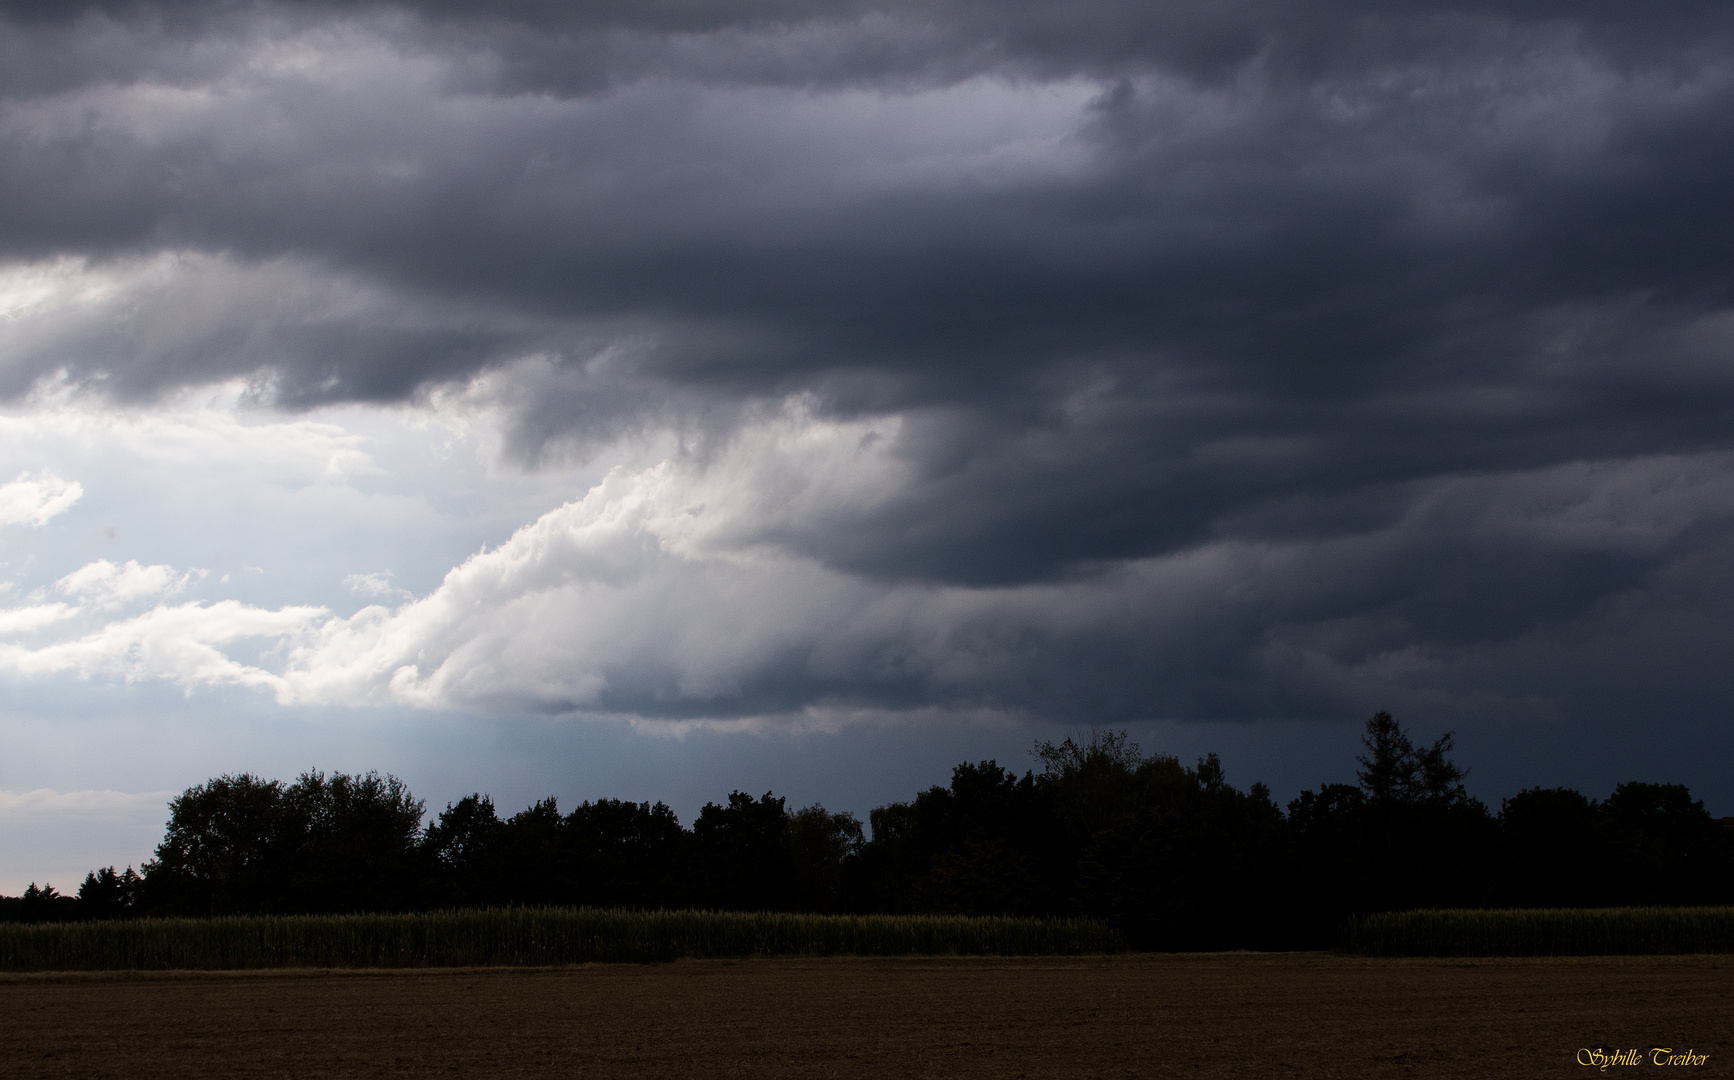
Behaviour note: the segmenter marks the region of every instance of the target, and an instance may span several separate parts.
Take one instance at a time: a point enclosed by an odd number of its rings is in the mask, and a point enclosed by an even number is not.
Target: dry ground
[[[1734,957],[1525,960],[1372,960],[1321,954],[1212,954],[1074,959],[778,959],[518,970],[0,975],[0,1074],[37,1077],[607,1077],[1148,1077],[1595,1076],[1573,1059],[1580,1048],[1692,1048],[1709,1059],[1702,1067],[1616,1066],[1600,1076],[1734,1076]]]

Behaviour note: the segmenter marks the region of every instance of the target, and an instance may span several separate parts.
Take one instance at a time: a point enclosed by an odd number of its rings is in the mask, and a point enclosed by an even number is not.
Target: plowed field
[[[0,1074],[35,1077],[627,1077],[1163,1077],[1592,1076],[1601,1072],[1576,1062],[1579,1049],[1640,1049],[1641,1065],[1608,1069],[1612,1075],[1728,1076],[1734,1055],[1734,957],[1483,960],[1371,960],[1319,954],[1215,954],[1071,959],[779,959],[541,969],[0,975]],[[1655,1067],[1649,1060],[1652,1046],[1708,1055],[1701,1066]]]

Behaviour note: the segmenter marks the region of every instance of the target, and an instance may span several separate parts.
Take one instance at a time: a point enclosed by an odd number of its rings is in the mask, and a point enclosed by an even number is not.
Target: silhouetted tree
[[[1499,822],[1502,850],[1498,892],[1499,903],[1515,906],[1593,906],[1619,902],[1621,890],[1616,877],[1608,872],[1611,834],[1594,801],[1568,788],[1531,788],[1502,801]]]
[[[561,847],[567,895],[573,903],[592,906],[650,909],[676,906],[679,902],[680,875],[688,837],[667,804],[602,799],[583,803],[565,818]]]
[[[144,864],[145,896],[151,909],[173,914],[212,914],[281,910],[290,905],[289,857],[303,837],[301,829],[291,819],[283,797],[285,785],[246,773],[223,776],[189,789],[170,802],[170,820],[154,858]]]
[[[1367,852],[1367,794],[1358,786],[1335,783],[1304,791],[1288,805],[1288,820],[1296,866],[1295,885],[1288,896],[1302,930],[1297,942],[1309,947],[1328,947],[1334,944],[1340,924],[1349,914],[1373,907],[1367,898],[1380,891],[1379,875],[1384,871]]]
[[[1333,924],[1353,912],[1432,906],[1471,906],[1494,899],[1493,872],[1497,865],[1497,827],[1485,806],[1468,795],[1462,782],[1466,773],[1449,758],[1453,736],[1448,732],[1426,749],[1418,749],[1396,719],[1382,710],[1367,721],[1359,763],[1360,799],[1349,795],[1343,785],[1331,785],[1317,795],[1306,791],[1288,807],[1300,865],[1299,891],[1312,908],[1314,925]]]
[[[1078,862],[1075,911],[1109,919],[1126,930],[1136,945],[1153,948],[1269,947],[1284,944],[1291,931],[1285,884],[1288,871],[1288,838],[1282,814],[1261,783],[1243,793],[1228,784],[1219,759],[1213,753],[1188,770],[1171,756],[1143,757],[1118,786],[1123,793],[1111,814],[1096,806]],[[1053,781],[1062,786],[1068,778],[1063,774]]]
[[[423,903],[428,906],[445,907],[481,906],[506,902],[501,884],[502,876],[494,864],[497,850],[496,838],[501,828],[491,797],[477,792],[449,805],[424,832],[421,845],[430,873],[423,887]]]
[[[1156,758],[1145,758],[1124,731],[1093,731],[1083,744],[1068,736],[1062,743],[1038,742],[1032,752],[1042,764],[1041,780],[1055,789],[1060,812],[1078,833],[1080,842],[1111,824],[1113,820],[1122,815],[1136,795],[1136,770]]]
[[[1446,756],[1452,748],[1454,734],[1448,731],[1427,749],[1417,749],[1399,723],[1389,712],[1380,711],[1367,721],[1363,742],[1364,753],[1356,759],[1360,765],[1357,776],[1369,800],[1376,805],[1455,804],[1468,800],[1462,780],[1466,774]]]
[[[562,871],[562,820],[555,797],[548,797],[505,820],[493,835],[489,869],[494,877],[488,886],[494,902],[517,905],[546,906],[572,902],[568,882]]]
[[[418,876],[415,858],[425,807],[399,778],[373,772],[355,776],[308,771],[283,791],[288,818],[301,833],[294,855],[290,879],[297,909],[307,911],[399,910],[414,904]]]
[[[20,922],[32,923],[69,921],[78,918],[77,906],[74,898],[62,896],[52,885],[46,883],[39,888],[33,881],[22,894],[13,917]]]
[[[131,866],[119,875],[112,866],[88,873],[77,894],[79,918],[102,920],[127,917],[138,913],[143,901],[143,881]]]
[[[933,911],[966,914],[1034,914],[1060,907],[1071,858],[1049,790],[1039,788],[1030,772],[1020,778],[991,761],[956,765],[949,787],[932,787],[909,803],[877,808],[870,816],[874,837],[864,857],[875,905],[885,911]],[[1049,856],[1058,857],[1059,867],[1050,863]]]
[[[1684,785],[1631,782],[1620,784],[1599,809],[1610,831],[1609,848],[1624,903],[1699,904],[1734,901],[1734,834],[1719,825]]]
[[[829,813],[822,805],[814,804],[790,815],[786,835],[794,876],[793,907],[800,911],[830,913],[854,910],[859,890],[859,856],[865,843],[862,823],[851,813]]]
[[[788,910],[795,899],[795,868],[787,837],[789,822],[784,799],[767,792],[758,799],[736,790],[725,805],[707,803],[694,823],[687,885],[689,901],[701,907],[730,910]]]
[[[412,858],[419,839],[422,805],[396,777],[331,775],[309,771],[290,786],[244,774],[221,777],[194,787],[172,800],[166,837],[144,869],[144,897],[149,908],[167,913],[202,914],[281,911],[335,911],[400,907],[410,902],[417,877]]]

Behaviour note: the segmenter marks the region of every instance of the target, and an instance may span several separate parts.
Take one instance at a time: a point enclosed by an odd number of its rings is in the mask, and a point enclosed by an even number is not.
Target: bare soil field
[[[1640,1064],[1605,1070],[1614,1075],[1734,1076],[1734,956],[1476,960],[1382,960],[1309,953],[1160,955],[1026,959],[771,959],[537,969],[198,972],[0,975],[0,1076],[126,1077],[735,1077],[1167,1077],[1591,1076],[1602,1071],[1576,1062],[1580,1049],[1639,1049]],[[1706,1055],[1702,1065],[1653,1066],[1653,1046]]]

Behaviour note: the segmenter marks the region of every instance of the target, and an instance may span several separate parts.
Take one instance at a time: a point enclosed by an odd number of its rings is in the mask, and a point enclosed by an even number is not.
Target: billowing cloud
[[[637,469],[618,468],[591,490],[461,563],[429,595],[344,616],[306,606],[269,610],[228,601],[167,605],[87,631],[0,647],[0,664],[19,674],[170,680],[182,686],[253,686],[288,704],[399,704],[487,713],[546,712],[686,720],[822,723],[835,716],[948,711],[1088,719],[1099,715],[1245,718],[1355,707],[1366,696],[1430,701],[1433,712],[1573,703],[1570,686],[1496,688],[1485,668],[1499,654],[1575,670],[1565,641],[1594,639],[1653,651],[1668,620],[1700,629],[1722,600],[1680,593],[1668,582],[1702,560],[1702,533],[1726,536],[1734,522],[1734,471],[1726,455],[1647,458],[1448,478],[1381,492],[1385,513],[1345,529],[1308,527],[1344,514],[1342,505],[1280,505],[1270,520],[1169,554],[1108,562],[1052,581],[950,585],[885,578],[824,557],[827,534],[854,515],[868,521],[921,482],[902,452],[906,432],[895,418],[828,421],[797,398],[721,443]],[[93,564],[80,574],[105,580],[125,572]],[[355,582],[392,587],[383,575],[357,575]]]
[[[501,3],[0,6],[0,393],[46,417],[125,415],[142,432],[163,402],[210,384],[283,412],[354,401],[497,431],[500,468],[617,467],[579,499],[567,491],[519,514],[523,529],[407,599],[359,558],[323,573],[382,604],[342,616],[315,605],[163,600],[128,620],[31,601],[7,613],[20,637],[0,658],[11,670],[254,685],[288,700],[723,718],[925,706],[1049,715],[1312,716],[1399,698],[1500,716],[1607,707],[1606,669],[1640,687],[1731,705],[1713,662],[1683,673],[1672,660],[1734,646],[1716,615],[1732,596],[1733,356],[1734,17],[1726,6],[1173,3],[1089,0],[1063,5],[753,2],[714,5]],[[284,470],[377,468],[362,442],[329,425],[280,417]],[[217,413],[162,440],[188,458],[218,458],[233,429]],[[32,524],[77,492],[32,475],[5,520]]]
[[[164,472],[228,468],[257,482],[304,484],[326,478],[343,478],[378,470],[368,455],[369,438],[332,423],[303,417],[245,415],[250,387],[236,379],[136,408],[109,408],[59,373],[38,383],[19,408],[0,414],[0,456],[22,459],[32,451],[68,455],[91,452],[126,456]],[[44,472],[18,491],[36,499],[59,499],[55,514],[83,496],[83,485]]]
[[[319,608],[294,607],[269,612],[232,601],[207,604],[191,603],[175,606],[159,606],[143,614],[106,625],[85,636],[32,649],[15,644],[0,644],[0,667],[25,675],[40,675],[67,672],[86,678],[98,676],[132,681],[143,678],[166,678],[186,687],[222,685],[277,688],[281,679],[257,666],[239,662],[222,652],[219,647],[246,640],[276,640],[302,629],[325,613]]]
[[[134,559],[121,566],[107,560],[97,560],[60,579],[56,585],[57,590],[99,609],[113,608],[144,599],[153,599],[181,590],[193,573],[177,574],[173,568],[166,565],[142,566]]]
[[[31,632],[78,615],[78,609],[62,603],[50,603],[0,610],[0,634],[10,635]]]
[[[13,481],[0,486],[0,526],[23,525],[41,526],[76,503],[83,494],[82,486],[76,481],[65,481],[49,471],[34,475],[22,473]]]

